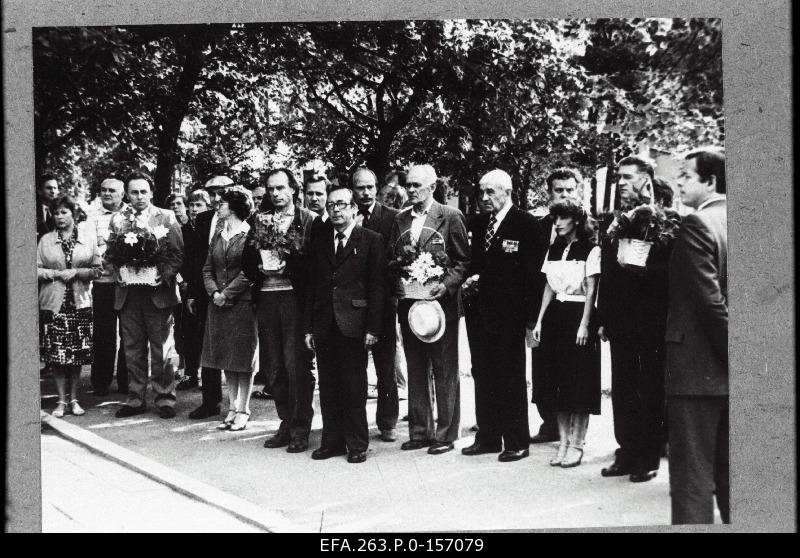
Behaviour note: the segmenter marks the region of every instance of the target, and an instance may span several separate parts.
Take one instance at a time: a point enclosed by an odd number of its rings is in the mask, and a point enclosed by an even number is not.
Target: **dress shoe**
[[[454,446],[452,442],[434,442],[428,449],[427,453],[433,455],[437,455],[445,453],[450,451],[454,449]]]
[[[69,406],[72,414],[76,416],[80,416],[85,414],[85,410],[80,406],[77,399],[70,400]]]
[[[397,437],[394,429],[388,429],[386,430],[381,430],[379,437],[382,441],[387,442],[395,442],[397,439]]]
[[[362,463],[366,461],[367,457],[367,451],[350,451],[348,454],[347,461],[350,463]]]
[[[633,472],[631,468],[622,463],[615,461],[611,466],[601,469],[601,476],[606,477],[613,477],[629,475]]]
[[[510,450],[504,450],[498,457],[498,461],[503,462],[510,462],[519,460],[525,458],[529,456],[529,449],[516,451]]]
[[[267,439],[264,444],[264,448],[279,448],[283,447],[288,446],[291,440],[288,434],[279,433]]]
[[[566,455],[568,445],[565,442],[564,444],[560,444],[557,452],[556,456],[551,459],[550,464],[552,466],[560,466]]]
[[[311,458],[315,460],[323,460],[328,459],[334,457],[346,455],[347,451],[344,449],[336,449],[324,447],[320,447],[312,452]]]
[[[237,413],[234,409],[229,409],[227,416],[223,420],[217,427],[218,430],[229,430],[235,419]]]
[[[125,418],[145,413],[147,409],[146,405],[142,404],[142,405],[135,407],[128,405],[123,405],[115,414],[115,418]]]
[[[653,470],[654,471],[640,471],[632,472],[629,478],[630,482],[638,483],[645,482],[651,480],[657,476],[657,471]]]
[[[252,398],[266,400],[273,399],[274,397],[272,393],[265,389],[263,390],[258,390],[253,392],[251,396]]]
[[[189,377],[187,376],[180,380],[176,386],[176,390],[182,391],[187,390],[194,388],[198,386],[198,379],[195,377]]]
[[[490,453],[498,453],[502,450],[498,447],[494,447],[483,445],[477,442],[476,442],[471,445],[462,449],[461,452],[464,455],[471,456]]]
[[[160,418],[165,419],[170,419],[175,417],[176,413],[173,406],[164,406],[159,407],[159,414]]]
[[[105,396],[109,395],[110,392],[109,388],[105,387],[103,388],[95,388],[93,391],[93,395],[96,396]]]
[[[234,420],[229,429],[232,431],[240,431],[245,429],[247,425],[249,419],[250,413],[246,412],[237,412]]]
[[[294,439],[296,440],[291,440],[288,446],[286,451],[289,453],[300,453],[306,451],[308,448],[308,444],[307,440],[299,439]]]
[[[197,420],[200,419],[204,419],[217,416],[220,414],[220,410],[219,406],[211,408],[202,405],[197,408],[189,413],[188,418]]]
[[[414,450],[419,449],[430,446],[434,443],[430,440],[410,440],[401,444],[401,450]]]
[[[555,434],[543,433],[541,431],[534,436],[530,437],[530,443],[535,444],[546,443],[550,442],[559,441],[559,436],[556,432]]]
[[[563,468],[568,468],[577,467],[581,463],[583,455],[583,449],[569,445],[566,454],[560,465]]]

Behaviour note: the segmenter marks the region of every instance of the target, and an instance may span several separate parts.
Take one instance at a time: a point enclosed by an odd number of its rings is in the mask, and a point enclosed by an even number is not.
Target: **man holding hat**
[[[491,207],[490,212],[477,216],[473,225],[470,276],[465,283],[465,287],[477,283],[479,291],[474,349],[472,357],[477,422],[479,429],[472,445],[462,450],[463,455],[475,455],[500,452],[499,461],[506,462],[519,460],[529,455],[529,431],[527,401],[525,340],[526,328],[532,330],[536,320],[538,305],[535,288],[538,283],[537,255],[540,235],[536,218],[512,204],[512,178],[503,170],[491,170],[479,180],[479,201]]]
[[[406,185],[412,206],[400,212],[395,218],[389,242],[393,258],[406,242],[417,246],[419,250],[432,253],[445,252],[450,262],[441,281],[429,290],[430,300],[416,301],[405,298],[398,303],[398,317],[401,327],[408,372],[409,424],[410,440],[400,446],[404,451],[429,447],[428,453],[434,455],[445,453],[453,449],[453,442],[458,438],[460,414],[458,355],[458,295],[469,265],[469,252],[465,217],[459,210],[437,202],[432,198],[438,180],[432,165],[413,165],[409,170]],[[434,425],[429,388],[429,366],[432,370],[438,419]]]
[[[233,184],[233,180],[225,176],[214,176],[205,183],[204,189],[208,194],[211,204],[210,210],[197,214],[195,221],[195,235],[187,247],[186,259],[182,273],[187,284],[187,307],[194,308],[199,324],[199,331],[203,331],[209,300],[203,284],[202,269],[205,263],[211,239],[224,223],[218,219],[217,211],[222,191]],[[202,402],[199,407],[190,412],[189,417],[193,419],[203,419],[219,415],[220,411],[219,405],[222,399],[221,378],[221,370],[212,368],[201,367]]]

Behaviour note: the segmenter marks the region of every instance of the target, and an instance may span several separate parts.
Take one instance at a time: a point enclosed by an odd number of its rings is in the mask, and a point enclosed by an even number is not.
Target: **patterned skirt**
[[[74,304],[74,294],[71,287],[67,287],[62,305],[58,313],[45,310],[40,310],[40,360],[48,364],[69,365],[90,365],[93,360],[93,317],[91,307],[77,309]]]

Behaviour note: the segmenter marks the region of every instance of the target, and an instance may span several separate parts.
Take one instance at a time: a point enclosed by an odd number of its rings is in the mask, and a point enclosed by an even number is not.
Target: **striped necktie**
[[[493,213],[489,220],[485,236],[485,251],[489,250],[492,240],[495,235],[494,227],[496,223],[496,217]]]

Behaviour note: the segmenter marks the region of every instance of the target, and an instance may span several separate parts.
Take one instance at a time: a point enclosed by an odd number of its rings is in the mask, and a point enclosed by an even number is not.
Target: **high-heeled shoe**
[[[230,409],[226,417],[217,427],[218,430],[229,430],[231,427],[237,414],[235,410]]]
[[[558,451],[555,457],[551,459],[550,464],[552,466],[560,466],[562,463],[566,455],[568,447],[566,443],[558,446]]]
[[[77,399],[74,399],[69,402],[71,413],[76,416],[80,416],[85,414],[85,410],[80,406]]]
[[[250,413],[246,412],[237,412],[233,423],[230,427],[230,431],[240,431],[246,428]],[[240,421],[240,417],[242,418]]]
[[[572,446],[567,447],[567,453],[560,465],[563,468],[569,468],[578,466],[581,462],[583,455],[583,449]]]
[[[67,404],[66,401],[58,401],[56,407],[51,415],[56,418],[63,418]]]

